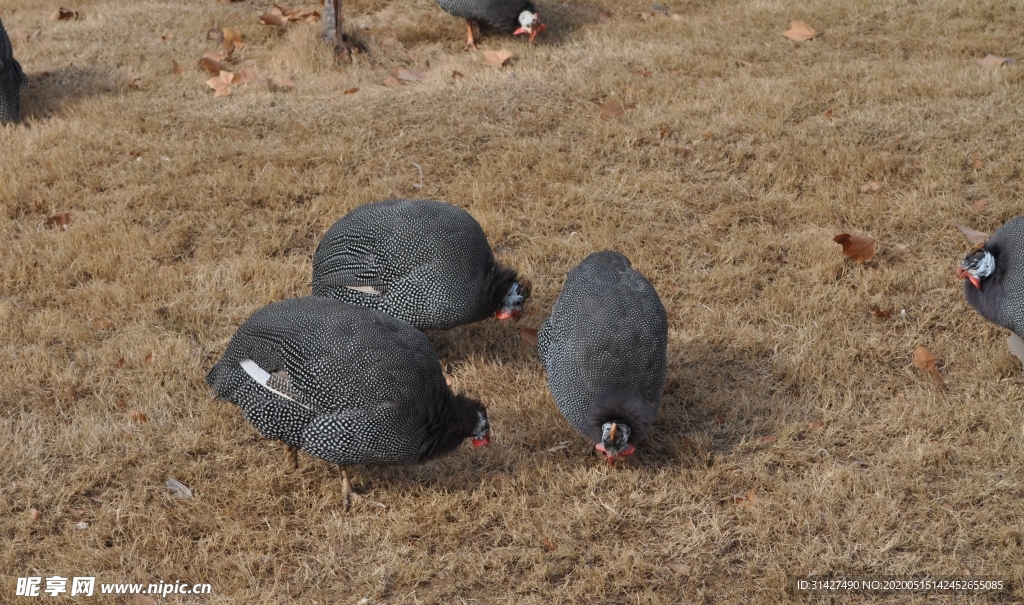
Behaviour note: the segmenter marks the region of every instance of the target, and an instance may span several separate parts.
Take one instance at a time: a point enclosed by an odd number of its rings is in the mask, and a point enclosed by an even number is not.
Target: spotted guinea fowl
[[[476,22],[480,27],[487,26],[502,32],[511,32],[515,35],[527,34],[531,43],[546,30],[546,25],[540,23],[537,11],[531,0],[437,0],[439,6],[448,13],[466,20],[467,26],[467,49],[476,49],[472,26]]]
[[[222,357],[205,378],[217,395],[238,405],[252,425],[268,438],[283,440],[294,465],[298,449],[340,466],[344,499],[347,507],[351,491],[345,464],[397,464],[422,462],[452,452],[468,437],[476,447],[489,443],[489,424],[485,408],[477,401],[452,392],[447,385],[438,360],[427,336],[406,323],[373,310],[356,307],[337,300],[310,296],[270,304],[251,315],[232,337]]]
[[[27,80],[18,61],[14,59],[12,45],[1,20],[0,22],[0,123],[7,122],[17,122],[20,118],[20,86],[27,84]]]
[[[985,243],[971,251],[957,269],[957,277],[963,280],[966,299],[985,319],[1009,329],[1019,337],[1024,338],[1024,215],[1012,219],[999,228]]]
[[[420,200],[386,200],[357,207],[335,223],[324,236],[313,257],[312,291],[314,295],[336,298],[355,305],[376,309],[405,321],[420,329],[445,329],[495,316],[500,319],[518,319],[531,289],[527,279],[517,280],[517,271],[496,262],[485,234],[474,218],[467,211],[443,202]]]
[[[539,354],[547,372],[549,388],[562,415],[613,464],[620,457],[633,454],[636,444],[646,437],[659,409],[667,368],[667,319],[665,310],[654,288],[644,276],[632,269],[630,261],[622,254],[611,251],[594,252],[568,273],[563,289],[552,310],[551,315],[538,333]]]

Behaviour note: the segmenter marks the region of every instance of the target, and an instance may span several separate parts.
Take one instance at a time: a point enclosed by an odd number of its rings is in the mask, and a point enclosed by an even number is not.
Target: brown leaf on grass
[[[183,67],[174,60],[172,63],[171,73],[174,75],[179,75],[183,73]]]
[[[246,68],[235,74],[233,82],[231,82],[235,85],[247,84],[258,79],[257,74],[251,69]],[[174,271],[172,267],[162,267],[160,272],[165,272],[166,269],[166,273],[173,274]]]
[[[959,224],[956,224],[957,229],[961,231],[966,237],[969,243],[973,245],[985,244],[991,236],[987,233],[975,230]]]
[[[985,208],[989,203],[987,199],[979,199],[970,202],[968,204],[973,211],[979,212]]]
[[[1007,342],[1010,352],[1017,357],[1024,363],[1024,341],[1017,335],[1011,332]]]
[[[606,119],[615,119],[623,115],[624,110],[621,104],[614,100],[610,100],[603,103],[598,103],[598,107],[600,108],[600,117]]]
[[[144,359],[145,359],[146,363],[150,363],[154,360],[155,356],[153,352],[151,352],[146,355]]]
[[[686,576],[690,576],[692,572],[692,568],[690,565],[678,563],[667,563],[667,568],[674,573]]]
[[[29,32],[22,30],[13,30],[12,33],[18,38],[26,42],[30,42],[41,34],[41,30],[36,30]]]
[[[230,42],[235,50],[243,48],[245,44],[243,41],[239,30],[233,30],[226,27],[222,30],[224,44]]]
[[[744,507],[748,507],[756,502],[756,497],[754,489],[751,489],[746,492],[733,494],[725,500]]]
[[[398,80],[395,76],[390,76],[384,80],[383,85],[390,87],[398,87],[403,85],[402,81]]]
[[[20,491],[28,492],[32,491],[33,487],[29,482],[22,480],[15,482]]]
[[[982,58],[975,58],[976,63],[983,68],[992,69],[1004,66],[1005,65],[1011,65],[1015,63],[1014,59],[1006,57],[999,57],[993,54],[989,54]]]
[[[129,410],[126,415],[132,421],[136,423],[144,423],[148,422],[148,418],[143,412],[136,410]]]
[[[663,126],[659,131],[658,136],[659,139],[663,139],[667,136],[671,134],[670,130],[667,126]]]
[[[116,364],[119,369],[123,367],[125,365],[126,361],[124,357],[120,357],[117,362]]]
[[[199,61],[199,66],[215,76],[220,74],[220,72],[224,71],[224,67],[221,62],[224,60],[224,55],[219,53],[207,52],[203,56]]]
[[[877,304],[872,307],[872,313],[875,318],[880,318],[885,319],[891,317],[895,309],[886,310],[882,310]]]
[[[87,512],[85,509],[75,508],[69,508],[67,511],[69,515],[73,520],[77,521],[81,521],[87,519]]]
[[[778,437],[775,435],[766,435],[761,438],[761,442],[766,443],[773,443],[777,441]]]
[[[981,159],[976,152],[971,152],[971,164],[972,168],[976,170],[980,170],[984,168],[984,163]]]
[[[112,327],[113,325],[112,321],[108,319],[104,318],[94,318],[92,321],[93,326],[98,330],[108,329]]]
[[[461,72],[457,71],[453,71],[451,75],[452,79],[456,79],[463,78],[464,76]]]
[[[276,26],[284,26],[289,22],[283,15],[282,11],[279,8],[275,7],[269,11],[259,16],[259,18],[264,24]]]
[[[359,91],[359,87],[354,87],[346,90],[345,90],[343,94],[346,95],[354,94]]]
[[[845,233],[834,237],[834,241],[842,246],[844,255],[857,262],[863,262],[872,260],[875,256],[878,248],[878,242],[872,237],[868,235],[853,235]]]
[[[74,401],[77,397],[77,391],[74,386],[69,386],[64,389],[66,398],[70,402]]]
[[[644,22],[646,22],[650,20],[652,16],[652,14],[647,12],[640,12],[642,13],[637,13],[637,15],[638,19]]]
[[[551,540],[547,537],[542,535],[540,541],[543,547],[547,551],[553,551],[557,549],[557,545]]]
[[[218,20],[216,21],[211,28],[207,31],[207,39],[213,40],[219,43],[223,41],[223,32]]]
[[[861,185],[860,189],[862,193],[875,192],[879,191],[882,187],[882,183],[873,180],[865,183]]]
[[[50,19],[55,21],[62,20],[76,20],[80,17],[78,12],[64,7],[59,7],[55,12],[51,14]]]
[[[808,41],[817,36],[819,32],[801,20],[795,20],[790,22],[790,29],[781,34],[791,40],[799,42]]]
[[[831,108],[822,113],[822,117],[826,118],[827,119],[831,119],[834,114],[834,110],[835,109]]]
[[[135,90],[139,90],[141,86],[141,75],[137,74],[130,74],[127,82],[129,88]]]
[[[808,423],[808,429],[811,430],[816,430],[821,428],[825,425],[823,421],[812,421]]]
[[[50,216],[45,222],[45,226],[57,228],[65,231],[71,223],[71,218],[69,213],[65,212]]]
[[[427,69],[423,68],[412,70],[401,68],[397,68],[392,73],[393,76],[402,81],[407,82],[420,82],[426,79],[427,73]]]
[[[526,328],[520,329],[521,343],[522,349],[538,346],[538,330]]]
[[[483,51],[483,62],[487,65],[499,68],[505,65],[514,56],[512,52],[506,49],[502,49],[498,51]]]
[[[944,379],[936,366],[937,358],[930,350],[923,346],[919,346],[914,350],[912,362],[914,366],[928,373],[935,385],[940,388],[945,389],[946,387]]]
[[[128,410],[127,409],[127,404],[124,400],[120,399],[116,399],[114,404],[116,409],[120,411]]]
[[[229,96],[232,92],[231,85],[234,81],[236,75],[231,72],[225,71],[220,71],[219,75],[206,81],[206,84],[215,91],[214,97]]]
[[[29,512],[29,517],[31,521],[35,522],[40,520],[41,516],[41,512],[35,508],[31,508]]]

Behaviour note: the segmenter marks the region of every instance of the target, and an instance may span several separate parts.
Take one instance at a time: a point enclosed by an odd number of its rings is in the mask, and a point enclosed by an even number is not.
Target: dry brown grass
[[[801,574],[995,576],[1024,581],[1024,399],[1020,364],[1006,351],[1005,333],[967,308],[951,270],[967,248],[953,223],[989,230],[1022,211],[1024,66],[984,71],[972,58],[1020,51],[1019,9],[997,0],[680,2],[669,6],[682,20],[635,18],[646,2],[538,2],[550,29],[533,48],[511,38],[485,37],[484,48],[514,50],[515,64],[499,71],[462,52],[464,26],[425,0],[347,2],[346,17],[369,52],[339,66],[303,24],[281,33],[255,21],[270,3],[76,1],[81,21],[49,22],[55,4],[11,0],[1,14],[8,30],[44,30],[38,39],[13,43],[29,77],[24,124],[0,129],[0,317],[7,336],[0,342],[0,499],[0,602],[11,601],[15,576],[94,574],[104,581],[189,580],[213,584],[212,604],[298,601],[322,603],[574,603],[775,602],[786,599],[786,577]],[[341,511],[338,481],[329,465],[303,455],[300,472],[286,473],[278,445],[261,439],[231,404],[212,399],[202,378],[236,327],[262,304],[309,293],[310,257],[325,228],[355,205],[392,196],[437,198],[468,208],[503,256],[532,280],[536,291],[525,326],[539,327],[570,268],[595,249],[620,249],[654,282],[670,313],[670,369],[662,412],[649,440],[629,462],[613,470],[582,453],[586,446],[555,410],[534,352],[520,350],[515,326],[489,322],[431,336],[455,385],[489,404],[495,441],[420,467],[360,471],[356,489],[388,505]],[[196,64],[213,21],[241,29],[258,73],[295,80],[291,93],[251,87],[214,100]],[[883,243],[878,259],[860,266],[844,260],[834,242],[836,215]],[[909,363],[918,344],[936,352],[950,389],[943,393]],[[399,88],[381,86],[391,69],[431,63],[426,82]],[[779,33],[801,18],[825,33],[797,49]],[[594,100],[635,103],[619,120],[601,120]],[[936,597],[858,594],[843,601],[933,602]],[[163,484],[171,476],[192,487],[195,500],[175,500]],[[66,211],[74,220],[66,232],[44,227],[45,218]],[[118,405],[146,413],[148,423],[132,423]],[[72,509],[84,509],[89,529],[75,530]],[[755,502],[736,505],[730,495],[750,490]],[[871,306],[897,310],[890,319],[874,319]],[[868,179],[884,183],[876,194],[859,192]],[[1019,599],[1018,591],[965,602]],[[690,576],[669,571],[669,562],[690,565]],[[990,201],[979,213],[966,204],[979,197]],[[187,67],[180,77],[169,74],[172,59]]]

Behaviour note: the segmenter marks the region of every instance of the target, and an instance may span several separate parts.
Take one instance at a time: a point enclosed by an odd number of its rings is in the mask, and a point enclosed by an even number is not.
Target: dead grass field
[[[465,25],[425,0],[346,2],[347,28],[368,51],[338,66],[307,24],[280,31],[257,22],[269,2],[78,1],[79,21],[49,21],[55,2],[9,0],[0,14],[8,30],[43,31],[30,42],[12,35],[16,55],[29,75],[23,125],[0,128],[0,448],[0,602],[12,602],[17,576],[92,575],[107,582],[209,581],[214,593],[188,603],[716,603],[833,602],[786,593],[786,577],[800,575],[1003,577],[1018,586],[993,597],[848,594],[835,602],[1018,602],[1024,577],[1024,393],[1020,363],[1006,350],[1006,331],[987,324],[965,302],[952,270],[968,248],[954,222],[989,231],[1024,209],[1024,65],[984,70],[974,58],[1020,53],[1020,4],[997,0],[679,1],[643,22],[647,2],[538,1],[549,29],[533,47],[511,37],[484,36],[482,48],[513,50],[516,60],[499,71],[463,50]],[[487,322],[431,336],[454,385],[489,405],[494,441],[421,467],[362,469],[354,487],[387,507],[343,510],[334,468],[303,454],[299,472],[286,472],[280,445],[261,439],[233,405],[212,399],[203,378],[238,324],[270,301],[309,293],[311,254],[328,225],[356,205],[389,197],[435,198],[465,207],[480,221],[501,257],[531,279],[536,293],[521,325]],[[540,327],[569,269],[592,250],[621,250],[655,284],[670,314],[669,374],[662,411],[648,442],[626,463],[612,470],[595,458],[553,406],[535,350],[521,350],[517,327]],[[245,85],[228,98],[214,98],[196,61],[218,45],[205,37],[213,22],[240,29],[258,75],[295,81],[290,92]],[[845,231],[870,233],[882,243],[876,260],[859,265],[844,259],[832,237]],[[909,362],[919,344],[936,353],[949,390],[941,391]],[[396,88],[382,85],[392,70],[427,62],[426,80]],[[797,48],[780,34],[800,18],[824,33]],[[618,119],[601,119],[596,103],[613,98],[627,108]],[[171,476],[192,488],[194,500],[175,499],[164,485]],[[66,231],[45,226],[46,218],[65,211],[72,219]],[[128,603],[127,597],[95,597],[63,602]]]

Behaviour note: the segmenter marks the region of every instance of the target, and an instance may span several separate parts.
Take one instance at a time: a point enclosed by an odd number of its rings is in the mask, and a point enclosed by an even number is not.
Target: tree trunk
[[[343,29],[342,0],[325,0],[323,18],[324,26],[323,37],[325,41],[332,45],[336,51],[340,50],[343,46]]]

